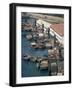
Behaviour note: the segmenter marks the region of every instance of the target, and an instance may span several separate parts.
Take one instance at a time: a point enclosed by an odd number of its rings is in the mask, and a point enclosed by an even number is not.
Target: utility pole
[[[48,28],[48,36],[50,39],[50,28]]]
[[[42,24],[42,30],[44,33],[44,24]]]

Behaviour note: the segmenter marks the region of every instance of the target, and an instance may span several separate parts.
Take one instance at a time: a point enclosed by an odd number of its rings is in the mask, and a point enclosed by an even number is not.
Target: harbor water
[[[35,62],[28,61],[26,60],[22,60],[22,77],[27,77],[40,76],[48,76],[49,75],[49,71],[47,69],[45,70],[39,70],[37,67]],[[47,49],[41,50],[43,49],[34,50],[36,49],[31,48],[30,42],[32,42],[28,40],[24,37],[29,33],[32,33],[30,32],[22,31],[22,54],[27,53],[30,55],[37,56],[41,56],[48,55],[48,53]],[[33,40],[32,39],[32,41],[33,41]]]

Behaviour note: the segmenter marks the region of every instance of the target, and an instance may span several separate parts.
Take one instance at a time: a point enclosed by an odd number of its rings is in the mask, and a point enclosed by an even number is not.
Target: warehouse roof
[[[58,24],[52,24],[50,27],[57,33],[61,36],[64,36],[64,24],[62,23]]]

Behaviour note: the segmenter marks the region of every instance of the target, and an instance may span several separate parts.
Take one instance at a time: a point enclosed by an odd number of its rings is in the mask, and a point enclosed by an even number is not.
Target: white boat
[[[42,60],[39,65],[40,70],[48,69],[49,63],[48,65],[48,60]]]
[[[33,42],[32,41],[31,46],[35,46],[36,44],[37,43]]]
[[[44,34],[42,33],[38,33],[39,38],[43,38],[44,36]]]
[[[52,47],[52,44],[48,42],[46,42],[45,45],[46,48],[48,48]]]
[[[31,38],[32,40],[32,35],[30,34],[25,37],[30,40]]]

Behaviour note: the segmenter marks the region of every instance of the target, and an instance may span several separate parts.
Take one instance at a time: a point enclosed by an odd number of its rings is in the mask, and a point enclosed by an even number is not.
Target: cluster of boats
[[[22,25],[22,29],[25,29],[27,31],[31,31],[32,29],[32,24],[28,23],[23,23]]]
[[[25,54],[22,56],[22,60],[24,60],[28,62],[31,61],[29,62],[37,63],[35,64],[38,69],[41,70],[48,70],[51,76],[56,75],[63,75],[64,73],[63,69],[60,67],[58,67],[57,59],[53,58],[51,59],[47,56],[41,57],[37,56],[37,57],[30,55],[26,54],[25,56]]]
[[[41,48],[41,49],[44,49],[44,48],[51,48],[54,47],[54,39],[53,38],[52,39],[48,37],[49,34],[46,33],[46,35],[44,33],[38,33],[38,31],[35,34],[33,31],[31,34],[26,35],[27,40],[31,40],[31,43],[30,44],[32,48],[39,49]],[[47,36],[47,37],[46,37]]]
[[[24,31],[28,32],[28,31],[32,33],[27,34],[25,37],[26,39],[30,41],[30,47],[34,49],[46,49],[47,47],[48,55],[49,56],[43,56],[41,57],[40,55],[36,57],[32,55],[27,54],[23,54],[22,56],[22,60],[28,61],[32,61],[32,62],[36,63],[36,67],[39,68],[41,69],[39,70],[48,69],[51,67],[51,69],[50,73],[51,72],[52,75],[56,75],[58,71],[57,72],[58,68],[58,65],[57,60],[64,60],[63,55],[62,57],[61,50],[62,46],[60,46],[60,44],[57,39],[53,37],[54,38],[50,38],[50,35],[47,30],[44,32],[43,28],[36,27],[31,29],[27,29]],[[55,70],[55,72],[52,72],[51,71],[53,71],[52,68],[56,69]],[[30,25],[29,25],[30,27],[32,26]]]
[[[48,63],[49,65],[48,57],[38,57],[40,56],[37,57],[30,55],[27,54],[22,56],[22,60],[31,61],[35,63],[36,63],[36,67],[42,69],[48,69]]]

